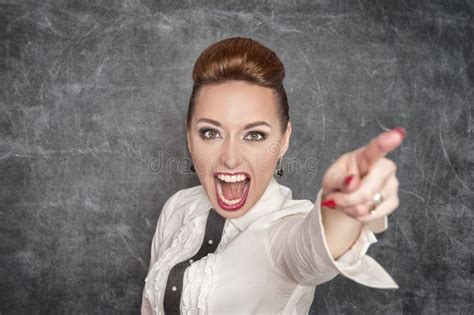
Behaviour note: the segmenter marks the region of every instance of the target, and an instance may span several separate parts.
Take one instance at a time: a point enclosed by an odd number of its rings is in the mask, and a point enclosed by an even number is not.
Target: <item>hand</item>
[[[322,185],[323,190],[322,197],[322,206],[333,209],[337,209],[360,221],[366,221],[389,215],[399,206],[398,188],[399,184],[396,174],[396,163],[384,156],[397,148],[403,140],[406,131],[402,128],[396,128],[389,131],[383,132],[373,139],[366,145],[343,155],[331,165],[324,175]],[[371,214],[371,207],[373,203],[373,197],[377,192],[381,192],[384,198],[382,203]]]

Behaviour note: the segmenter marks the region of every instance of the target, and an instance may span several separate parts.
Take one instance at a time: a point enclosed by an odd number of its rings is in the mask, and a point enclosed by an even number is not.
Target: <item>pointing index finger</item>
[[[355,151],[355,158],[360,174],[365,175],[369,170],[372,165],[381,158],[396,149],[401,143],[405,135],[405,131],[404,128],[395,128],[388,131],[383,132],[376,137],[371,140],[368,144],[360,148]]]

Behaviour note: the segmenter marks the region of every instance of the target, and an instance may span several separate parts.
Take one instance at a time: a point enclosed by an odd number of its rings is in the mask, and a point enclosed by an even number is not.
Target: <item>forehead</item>
[[[271,89],[241,81],[231,81],[212,85],[207,85],[202,88],[196,101],[195,110],[195,118],[199,119],[204,117],[217,120],[225,125],[232,126],[239,126],[258,120],[263,120],[273,124],[278,121],[276,100]]]

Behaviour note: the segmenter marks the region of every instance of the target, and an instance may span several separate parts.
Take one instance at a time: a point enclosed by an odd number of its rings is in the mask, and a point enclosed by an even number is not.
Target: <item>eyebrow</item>
[[[257,126],[264,125],[268,126],[268,127],[272,128],[272,126],[268,123],[264,121],[258,121],[250,123],[246,125],[245,124],[244,130],[246,130]],[[200,118],[197,122],[197,123],[202,122],[206,122],[217,126],[220,127],[222,126],[219,122],[212,119],[204,118]]]

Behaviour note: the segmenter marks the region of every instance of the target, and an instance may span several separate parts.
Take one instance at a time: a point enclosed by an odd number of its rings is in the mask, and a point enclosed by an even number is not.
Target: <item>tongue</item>
[[[221,181],[222,189],[224,197],[228,200],[234,200],[239,199],[242,197],[244,188],[246,183],[246,181],[242,181],[234,183],[229,183]]]

